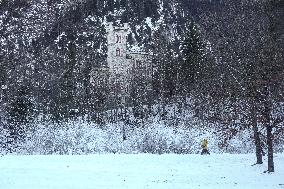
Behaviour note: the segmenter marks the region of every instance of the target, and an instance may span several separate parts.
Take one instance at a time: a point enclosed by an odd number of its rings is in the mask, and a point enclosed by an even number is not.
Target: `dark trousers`
[[[207,150],[209,149],[203,149],[201,153],[201,155],[207,154],[210,155],[209,151]]]

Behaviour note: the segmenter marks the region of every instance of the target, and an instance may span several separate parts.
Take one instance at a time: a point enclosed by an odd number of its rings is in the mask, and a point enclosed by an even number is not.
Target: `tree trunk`
[[[125,125],[125,122],[122,122],[123,125],[122,126],[123,138],[122,136],[123,140],[124,142],[127,138],[126,137]]]
[[[272,127],[270,113],[271,115],[271,104],[269,95],[269,91],[267,87],[266,86],[264,90],[265,97],[264,108],[263,117],[264,115],[265,124],[267,132],[267,138],[268,156],[268,172],[274,172],[274,168],[273,153],[273,140]]]
[[[273,127],[269,126],[267,128],[267,138],[268,154],[268,172],[274,172],[274,168],[273,153],[273,139],[272,128]]]
[[[262,150],[260,136],[258,130],[257,123],[256,112],[256,108],[253,100],[251,103],[251,118],[250,116],[252,127],[253,127],[254,137],[255,145],[256,149],[255,153],[256,151],[256,157],[257,159],[256,164],[261,164],[263,163],[262,158]]]

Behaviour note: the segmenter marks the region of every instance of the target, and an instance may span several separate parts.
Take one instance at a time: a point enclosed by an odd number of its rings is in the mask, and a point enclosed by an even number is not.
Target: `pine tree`
[[[179,71],[179,80],[180,84],[179,84],[183,89],[183,95],[185,95],[189,94],[191,90],[194,90],[195,85],[200,77],[202,73],[202,69],[204,61],[205,55],[205,44],[202,38],[201,32],[197,24],[196,24],[192,22],[189,25],[188,30],[184,39],[182,50],[183,61],[180,62]]]

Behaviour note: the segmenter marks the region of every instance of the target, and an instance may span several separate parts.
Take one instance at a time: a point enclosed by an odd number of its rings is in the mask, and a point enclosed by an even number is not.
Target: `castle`
[[[143,102],[150,94],[152,89],[151,85],[152,81],[153,66],[152,65],[152,56],[147,53],[139,51],[131,51],[127,49],[127,37],[129,33],[129,27],[127,22],[122,24],[118,22],[116,23],[108,22],[106,27],[107,37],[107,45],[108,49],[107,54],[107,66],[100,71],[107,70],[107,82],[110,89],[108,96],[108,103],[115,106],[120,105],[133,104],[133,100],[139,101]],[[103,74],[103,77],[106,77],[106,74]]]

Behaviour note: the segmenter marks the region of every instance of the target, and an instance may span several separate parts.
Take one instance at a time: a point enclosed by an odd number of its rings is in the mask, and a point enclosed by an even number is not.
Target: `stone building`
[[[142,101],[146,99],[151,93],[152,68],[152,56],[147,53],[139,51],[131,51],[127,49],[127,37],[129,33],[129,29],[127,23],[122,24],[109,22],[106,28],[107,34],[107,44],[108,48],[107,59],[107,64],[109,68],[109,85],[111,86],[110,95],[110,101],[116,105],[125,104],[132,104],[134,100],[138,100]]]
[[[115,23],[109,22],[106,27],[107,37],[107,45],[108,49],[107,54],[107,65],[101,69],[93,69],[91,76],[91,84],[96,85],[102,84],[98,81],[105,81],[103,78],[107,77],[108,85],[109,89],[108,100],[108,106],[130,105],[134,103],[134,101],[139,101],[143,103],[151,93],[152,89],[151,85],[152,81],[152,56],[147,53],[139,51],[131,51],[127,49],[127,37],[129,33],[129,28],[127,23],[122,24],[118,22]],[[103,84],[104,86],[107,84],[104,82]]]

